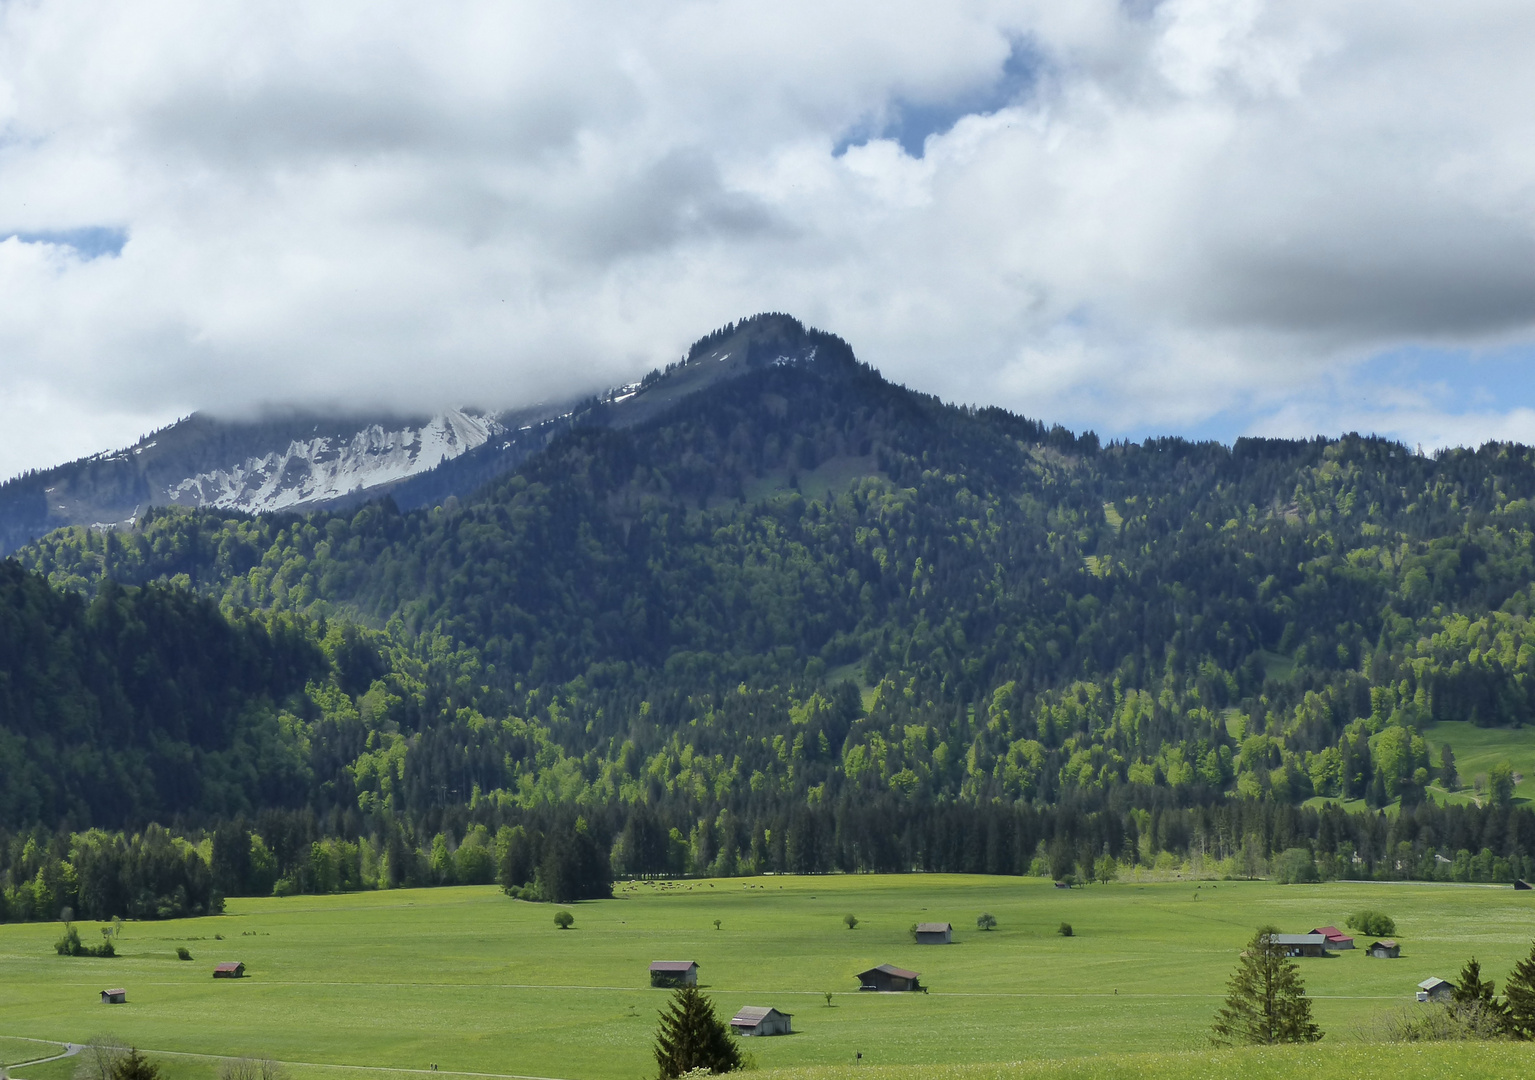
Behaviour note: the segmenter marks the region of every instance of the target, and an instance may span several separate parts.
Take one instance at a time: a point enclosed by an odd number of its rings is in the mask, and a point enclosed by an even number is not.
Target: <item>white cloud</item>
[[[1525,60],[1535,16],[1528,4],[1241,0],[811,3],[330,3],[303,8],[259,2],[41,2],[0,7],[0,235],[55,236],[91,226],[126,230],[122,252],[89,259],[60,244],[0,241],[0,475],[102,448],[181,412],[294,401],[416,408],[452,403],[509,404],[614,383],[670,358],[708,328],[756,310],[788,310],[841,335],[892,377],[962,400],[988,402],[1105,431],[1192,430],[1220,415],[1263,429],[1359,419],[1412,440],[1529,430],[1524,401],[1497,401],[1463,424],[1432,398],[1351,413],[1335,373],[1402,344],[1459,347],[1530,339],[1535,315],[1535,69]],[[942,117],[915,158],[891,138],[844,144],[906,116]]]

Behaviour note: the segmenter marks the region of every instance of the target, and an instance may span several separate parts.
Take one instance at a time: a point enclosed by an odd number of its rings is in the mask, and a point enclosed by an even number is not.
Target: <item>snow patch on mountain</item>
[[[481,446],[502,431],[502,426],[491,417],[454,410],[434,417],[426,425],[387,429],[381,424],[372,424],[348,438],[325,436],[291,442],[287,449],[222,469],[201,473],[171,486],[165,494],[174,505],[238,510],[255,513],[291,509],[324,502],[401,481]]]

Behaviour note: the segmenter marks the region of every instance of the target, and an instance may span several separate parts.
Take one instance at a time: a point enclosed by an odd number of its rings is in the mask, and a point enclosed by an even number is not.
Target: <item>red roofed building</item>
[[[1346,950],[1355,948],[1354,938],[1346,934],[1334,926],[1326,926],[1312,929],[1311,933],[1323,935],[1326,939],[1326,947],[1333,950]]]

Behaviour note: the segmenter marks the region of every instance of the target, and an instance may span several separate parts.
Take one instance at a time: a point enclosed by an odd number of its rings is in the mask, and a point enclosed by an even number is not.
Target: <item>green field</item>
[[[1515,787],[1515,800],[1535,800],[1535,727],[1509,728],[1482,728],[1467,722],[1441,721],[1425,730],[1424,735],[1431,748],[1431,757],[1437,766],[1440,747],[1447,743],[1452,747],[1462,788],[1447,796],[1454,801],[1472,801],[1474,780],[1478,774],[1485,774],[1498,762],[1505,760],[1510,762],[1517,777],[1522,777]]]
[[[1202,1046],[1238,949],[1261,921],[1299,932],[1371,905],[1394,915],[1405,949],[1400,961],[1368,960],[1359,952],[1300,962],[1329,1044],[1352,1048],[1372,1015],[1409,1005],[1416,982],[1430,975],[1452,978],[1473,951],[1498,983],[1535,938],[1535,899],[1507,888],[1346,882],[1284,887],[1262,882],[1119,884],[1066,891],[1036,879],[942,876],[735,879],[621,886],[618,899],[574,905],[576,929],[557,931],[552,907],[509,900],[494,888],[478,887],[233,901],[219,918],[127,925],[115,960],[63,959],[53,953],[58,925],[0,925],[0,1036],[81,1041],[108,1030],[162,1055],[171,1078],[212,1075],[218,1055],[260,1055],[292,1063],[295,1077],[357,1075],[339,1066],[566,1078],[635,1080],[652,1072],[649,1046],[665,992],[647,988],[646,965],[653,959],[694,959],[720,1011],[767,1004],[794,1013],[795,1036],[745,1041],[761,1069],[850,1065],[861,1051],[865,1066],[994,1064],[1152,1051],[1153,1057],[1113,1067],[1190,1077],[1185,1051]],[[854,973],[883,961],[919,970],[930,994],[860,995]],[[1118,1075],[1101,1059],[1014,1068],[1017,1076]],[[915,921],[952,921],[956,945],[916,946],[905,931]],[[66,1080],[74,1064],[67,1060],[22,1071],[23,1080]],[[215,982],[210,967],[224,958],[245,961],[250,978]],[[119,984],[130,991],[127,1006],[102,1006],[98,991]],[[991,1076],[999,1072],[926,1068],[907,1075]],[[996,932],[973,929],[981,910],[998,917]],[[4,1040],[0,1049],[10,1061],[36,1055]],[[1054,933],[1062,919],[1076,927],[1072,939]],[[197,960],[178,962],[175,946],[187,945]],[[841,921],[848,912],[862,920],[852,932]]]

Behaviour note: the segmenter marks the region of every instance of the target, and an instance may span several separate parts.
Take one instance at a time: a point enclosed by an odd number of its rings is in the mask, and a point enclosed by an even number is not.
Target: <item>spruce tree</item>
[[[1458,982],[1453,990],[1453,1000],[1460,1005],[1469,1005],[1491,1006],[1495,999],[1495,985],[1492,980],[1482,981],[1479,962],[1473,957],[1463,966]]]
[[[667,1012],[662,1014],[655,1047],[660,1080],[672,1080],[696,1068],[706,1068],[717,1075],[741,1067],[741,1054],[727,1026],[716,1017],[711,1000],[690,985],[677,989]]]
[[[1526,1040],[1535,1039],[1535,943],[1532,943],[1531,953],[1527,958],[1517,963],[1505,982],[1505,1014],[1508,1028],[1515,1037]]]
[[[1323,1036],[1311,1017],[1311,1004],[1305,993],[1298,966],[1285,955],[1285,950],[1273,940],[1278,929],[1269,926],[1260,928],[1241,956],[1238,966],[1228,983],[1228,995],[1213,1024],[1212,1041],[1219,1045],[1315,1042]]]
[[[1495,996],[1495,983],[1491,980],[1482,980],[1479,961],[1472,957],[1463,967],[1457,983],[1452,992],[1454,1004],[1460,1015],[1462,1022],[1478,1030],[1502,1032],[1509,1028],[1508,1008]]]
[[[126,1055],[119,1057],[113,1064],[110,1080],[160,1080],[160,1067],[147,1058],[142,1056],[136,1048],[130,1047]]]

